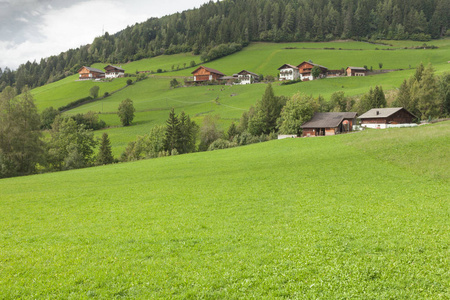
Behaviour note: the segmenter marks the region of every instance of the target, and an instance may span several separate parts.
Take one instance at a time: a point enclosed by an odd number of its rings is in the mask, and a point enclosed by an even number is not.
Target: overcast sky
[[[200,6],[209,0],[172,0],[168,1],[140,0],[0,0],[0,66],[3,70],[5,66],[15,70],[20,64],[35,60],[39,63],[40,58],[56,55],[71,48],[75,48],[92,42],[95,37],[102,35],[103,30],[112,34],[138,22],[142,22],[151,17],[159,17]]]

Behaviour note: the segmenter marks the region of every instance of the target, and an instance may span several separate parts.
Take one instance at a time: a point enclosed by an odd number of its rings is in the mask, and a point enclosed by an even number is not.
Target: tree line
[[[14,71],[7,68],[0,70],[0,92],[7,86],[15,86],[18,93],[26,85],[32,88],[61,79],[76,72],[82,66],[100,62],[117,64],[165,54],[188,52],[201,55],[204,61],[211,60],[237,51],[252,41],[288,42],[315,41],[325,41],[344,38],[364,39],[406,39],[425,40],[442,37],[449,34],[450,22],[450,2],[446,0],[226,0],[206,3],[197,9],[189,10],[160,18],[152,18],[142,23],[131,26],[113,35],[106,33],[102,36],[95,38],[91,44],[34,62],[27,62]]]

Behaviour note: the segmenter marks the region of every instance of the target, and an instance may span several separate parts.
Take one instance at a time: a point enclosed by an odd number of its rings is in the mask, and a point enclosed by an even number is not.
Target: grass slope
[[[77,298],[121,298],[210,298],[233,299],[237,298],[366,299],[436,299],[449,297],[450,264],[449,257],[450,224],[449,219],[450,171],[450,122],[415,128],[383,130],[321,138],[290,139],[219,151],[193,154],[73,171],[0,180],[0,294],[5,298]]]
[[[414,69],[408,69],[422,63],[431,62],[438,72],[450,70],[447,54],[450,50],[450,39],[429,42],[440,49],[415,50],[402,48],[420,45],[423,43],[407,41],[395,41],[393,46],[377,45],[360,42],[298,43],[275,44],[271,43],[253,43],[238,53],[217,60],[204,65],[220,70],[226,74],[232,74],[244,69],[259,73],[275,75],[278,67],[285,63],[297,64],[304,60],[310,59],[331,69],[338,69],[350,66],[372,66],[377,70],[379,61],[383,63],[383,69],[403,68],[407,70],[368,77],[332,78],[284,86],[276,83],[274,87],[276,94],[290,96],[298,92],[316,96],[321,95],[328,99],[334,91],[343,91],[348,95],[357,95],[365,93],[376,85],[382,85],[385,91],[399,87],[402,81],[414,73]],[[124,149],[128,142],[135,139],[136,135],[146,134],[155,124],[163,124],[167,118],[170,108],[175,107],[177,114],[183,110],[199,123],[206,114],[220,115],[224,129],[232,122],[239,120],[241,114],[257,101],[264,92],[265,84],[227,87],[216,86],[169,89],[169,82],[174,77],[190,76],[193,68],[184,70],[157,74],[103,100],[88,104],[68,112],[70,114],[93,111],[102,113],[101,118],[114,128],[106,129],[112,140],[114,154],[118,156]],[[110,83],[76,82],[71,77],[62,81],[34,90],[34,94],[40,109],[52,105],[56,107],[89,95],[89,89],[97,83],[101,88],[100,94],[118,88],[125,84],[124,78]],[[133,73],[137,70],[154,70],[159,69],[170,70],[172,65],[181,67],[184,62],[188,65],[191,60],[199,61],[199,57],[188,54],[178,54],[170,56],[162,56],[122,65],[127,71]],[[127,128],[119,128],[120,123],[116,113],[119,103],[127,98],[132,99],[137,110],[134,126]],[[95,64],[96,68],[103,68],[106,64]],[[337,50],[327,50],[323,48],[334,48]],[[65,99],[64,94],[71,95]]]

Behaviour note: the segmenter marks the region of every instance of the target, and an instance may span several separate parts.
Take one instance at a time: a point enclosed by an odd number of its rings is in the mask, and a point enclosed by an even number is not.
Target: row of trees
[[[189,52],[202,55],[203,60],[210,60],[237,51],[251,41],[289,42],[294,41],[322,41],[340,38],[373,39],[411,39],[424,40],[445,36],[450,26],[450,2],[445,0],[266,0],[226,0],[206,3],[199,8],[159,18],[152,18],[142,23],[130,26],[114,35],[107,34],[96,38],[92,44],[69,50],[63,53],[35,62],[28,62],[22,65],[14,72],[7,68],[0,72],[0,91],[14,84],[19,92],[26,85],[33,88],[62,78],[75,72],[83,65],[90,65],[97,62],[121,63],[159,55]]]
[[[404,107],[411,112],[422,119],[446,116],[450,116],[450,73],[446,73],[441,76],[436,76],[430,63],[426,68],[421,64],[416,70],[415,75],[406,80],[404,80],[398,91],[398,96],[393,104],[395,106],[399,106]]]
[[[25,87],[21,95],[17,96],[14,88],[8,87],[0,95],[0,178],[32,174],[38,172],[43,172],[72,169],[110,163],[114,161],[108,136],[106,132],[100,141],[95,139],[92,129],[88,129],[85,124],[86,120],[92,120],[91,114],[62,117],[57,111],[49,110],[41,115],[53,119],[49,132],[49,137],[44,139],[42,131],[44,127],[30,91]],[[100,150],[96,156],[95,148],[100,142]]]

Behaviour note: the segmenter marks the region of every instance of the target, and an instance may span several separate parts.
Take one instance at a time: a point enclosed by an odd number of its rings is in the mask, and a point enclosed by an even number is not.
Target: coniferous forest
[[[239,50],[248,43],[254,41],[284,42],[305,41],[325,41],[337,39],[375,40],[380,39],[408,39],[424,41],[449,35],[450,23],[450,2],[445,0],[226,0],[218,2],[211,1],[197,9],[190,10],[160,18],[152,18],[142,23],[131,26],[113,35],[106,33],[89,44],[76,49],[71,49],[58,55],[42,59],[38,62],[26,62],[13,71],[8,68],[0,71],[0,92],[7,86],[14,86],[19,93],[25,85],[32,88],[56,81],[74,73],[83,65],[90,65],[97,62],[121,63],[159,55],[186,52],[201,54],[204,62]]]

